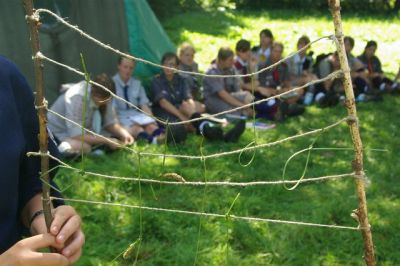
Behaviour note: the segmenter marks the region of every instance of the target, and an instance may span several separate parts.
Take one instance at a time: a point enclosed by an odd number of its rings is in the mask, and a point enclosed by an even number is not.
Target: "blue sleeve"
[[[157,76],[155,77],[154,77],[151,83],[151,88],[153,99],[154,100],[152,100],[155,105],[159,105],[159,101],[162,99],[166,98],[166,92],[167,91],[163,90],[162,84],[159,77]]]
[[[380,61],[378,57],[376,57],[377,71],[379,73],[383,73],[382,66]]]
[[[183,100],[188,100],[193,98],[192,94],[191,93],[191,88],[189,84],[188,80],[181,76],[179,76],[180,79],[183,84],[182,83],[183,89]]]
[[[35,111],[33,94],[26,80],[15,66],[11,65],[11,81],[16,102],[17,109],[25,141],[25,150],[20,159],[19,192],[19,209],[21,210],[33,196],[42,191],[42,183],[39,176],[40,170],[40,157],[36,156],[27,157],[25,153],[32,151],[36,152],[39,151],[39,124],[36,109]],[[53,140],[49,138],[48,145],[49,153],[55,156],[59,156],[57,148]],[[56,161],[50,160],[50,169],[56,165]],[[55,193],[54,196],[60,196],[59,194]],[[56,185],[52,182],[53,185]]]

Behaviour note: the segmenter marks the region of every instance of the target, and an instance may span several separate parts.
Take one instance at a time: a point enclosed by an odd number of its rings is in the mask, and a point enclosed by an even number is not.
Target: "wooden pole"
[[[355,118],[349,122],[349,126],[355,151],[355,157],[352,163],[353,169],[358,176],[364,176],[363,165],[363,149],[359,129],[356,106],[348,62],[345,50],[340,10],[340,0],[328,0],[331,12],[333,17],[335,30],[335,35],[337,39],[337,50],[341,67],[344,72],[344,75],[342,80],[346,97],[346,106],[349,116]],[[376,264],[374,253],[374,249],[371,230],[368,220],[367,209],[367,205],[364,180],[357,178],[355,180],[358,199],[358,207],[354,212],[359,222],[364,242],[364,257],[365,261],[368,266],[375,266]]]
[[[23,0],[24,10],[25,8],[26,17],[30,33],[32,51],[34,64],[35,78],[35,89],[36,93],[35,98],[35,105],[37,106],[39,122],[39,141],[41,157],[41,174],[45,174],[42,177],[44,181],[42,184],[42,194],[43,192],[42,201],[46,224],[48,232],[49,232],[53,217],[51,211],[50,190],[48,169],[49,171],[49,160],[48,156],[43,156],[48,153],[48,137],[46,127],[47,122],[46,113],[46,105],[44,85],[43,70],[43,65],[41,59],[35,55],[40,51],[40,46],[38,29],[40,25],[39,19],[33,16],[33,0]]]

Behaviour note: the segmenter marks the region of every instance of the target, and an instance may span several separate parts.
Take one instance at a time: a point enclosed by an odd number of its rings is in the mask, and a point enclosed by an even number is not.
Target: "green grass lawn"
[[[312,11],[308,14],[282,10],[274,10],[270,12],[255,13],[245,12],[233,12],[187,13],[173,17],[162,24],[174,43],[178,45],[183,42],[187,41],[193,44],[197,51],[196,59],[199,63],[201,69],[205,71],[212,60],[216,57],[218,50],[221,46],[230,46],[233,50],[237,41],[242,38],[249,40],[254,45],[258,45],[260,29],[267,28],[271,29],[276,41],[282,42],[285,46],[284,53],[289,54],[295,51],[298,38],[304,34],[309,36],[312,41],[322,36],[333,35],[334,29],[329,10],[320,13]],[[383,18],[376,19],[368,17],[353,17],[343,13],[343,26],[344,34],[352,36],[355,40],[353,55],[357,56],[363,52],[367,40],[374,40],[378,42],[377,56],[381,59],[384,71],[395,76],[400,65],[400,35],[399,18]],[[331,41],[324,40],[311,47],[315,55],[334,51],[335,47]]]
[[[82,215],[86,239],[83,258],[76,265],[133,265],[136,252],[129,259],[115,258],[139,237],[142,227],[142,240],[138,255],[139,265],[193,265],[196,261],[198,265],[363,265],[363,244],[360,232],[356,231],[257,222],[251,223],[229,219],[203,218],[188,215],[164,213],[144,210],[141,215],[137,209],[72,203]],[[351,211],[358,207],[354,182],[351,178],[301,185],[291,192],[280,185],[239,188],[217,187],[198,187],[138,184],[134,182],[102,179],[63,170],[57,176],[66,197],[155,207],[226,214],[239,192],[240,194],[230,212],[234,215],[352,226],[357,226],[356,221],[350,217]],[[400,170],[398,166],[400,98],[387,96],[383,103],[366,103],[358,106],[361,133],[364,143],[364,167],[370,182],[367,187],[368,206],[378,265],[400,265],[400,240],[398,236],[400,211],[399,186]],[[176,172],[188,181],[243,181],[282,180],[282,172],[286,161],[295,152],[308,147],[318,137],[314,135],[256,151],[254,159],[247,167],[243,165],[252,158],[252,153],[243,154],[241,160],[235,155],[205,161],[168,159],[163,163],[162,157],[141,157],[140,164],[137,156],[128,151],[116,152],[108,156],[84,158],[83,169],[110,175],[162,179],[161,173]],[[309,15],[297,17],[294,12],[277,11],[268,13],[192,13],[180,15],[163,22],[168,33],[175,43],[190,40],[198,51],[196,56],[201,68],[205,69],[222,44],[233,46],[239,38],[244,37],[256,42],[259,29],[271,27],[277,39],[287,44],[287,53],[292,51],[299,36],[306,33],[313,39],[333,32],[328,15],[322,17]],[[195,155],[215,153],[244,147],[253,141],[261,144],[329,125],[346,116],[346,111],[341,105],[331,109],[321,109],[311,106],[303,116],[289,120],[268,131],[247,131],[237,144],[203,143],[199,136],[190,136],[184,145],[154,146],[139,143],[134,148],[141,151]],[[397,70],[400,46],[399,39],[400,35],[399,20],[389,19],[365,19],[349,18],[344,21],[345,33],[356,38],[356,55],[361,51],[365,40],[372,38],[379,41],[379,54],[387,71],[393,74]],[[354,154],[350,151],[325,150],[312,152],[306,176],[313,177],[351,172],[351,162]],[[341,148],[353,147],[347,125],[343,124],[320,135],[314,147]],[[288,165],[287,176],[291,179],[299,179],[304,167],[307,154],[301,154]],[[312,48],[317,53],[334,48],[328,41]],[[82,162],[74,162],[74,166],[80,168]],[[385,149],[386,153],[372,150]]]

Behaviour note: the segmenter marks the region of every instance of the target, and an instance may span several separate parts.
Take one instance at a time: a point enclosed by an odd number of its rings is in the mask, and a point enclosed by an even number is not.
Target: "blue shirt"
[[[40,162],[40,158],[36,156],[26,157],[27,151],[38,151],[38,120],[34,106],[34,102],[33,95],[26,80],[13,63],[12,63],[0,55],[0,170],[0,253],[2,253],[20,239],[24,229],[21,222],[21,211],[29,200],[41,190],[41,182],[39,178]],[[49,140],[49,150],[51,154],[56,154],[56,148],[53,142]]]
[[[151,83],[151,87],[153,99],[154,106],[159,106],[160,100],[165,99],[173,105],[178,108],[182,103],[182,102],[192,98],[191,92],[187,82],[182,76],[178,74],[174,74],[172,81],[168,81],[164,73],[162,73],[154,77]]]

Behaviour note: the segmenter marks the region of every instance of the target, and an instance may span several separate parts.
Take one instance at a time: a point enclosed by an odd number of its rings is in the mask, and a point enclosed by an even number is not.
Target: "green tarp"
[[[174,52],[176,49],[166,34],[158,20],[149,6],[146,0],[125,0],[125,13],[127,18],[129,47],[131,54],[155,63],[160,63],[161,56],[166,52]],[[134,74],[140,77],[148,77],[160,72],[160,69],[143,63],[138,63]]]
[[[158,64],[164,51],[175,51],[174,47],[145,0],[41,0],[34,2],[37,7],[45,7],[57,13],[54,3],[57,3],[62,17],[99,40],[116,48],[121,51],[129,51],[135,55],[149,60]],[[80,52],[84,56],[89,72],[93,75],[105,72],[110,75],[116,74],[117,55],[100,47],[64,26],[59,25],[51,30],[40,30],[41,51],[47,56],[75,68],[82,69],[80,61]],[[28,32],[25,20],[25,16],[21,1],[0,0],[0,54],[9,58],[17,64],[32,86],[34,85],[33,63],[31,57],[31,51]],[[50,103],[58,96],[60,84],[79,81],[83,78],[61,67],[56,66],[44,61],[44,72],[46,96]],[[137,72],[141,77],[145,78],[159,72],[159,69],[144,65],[138,64]],[[52,22],[52,20],[43,15],[44,22]]]

